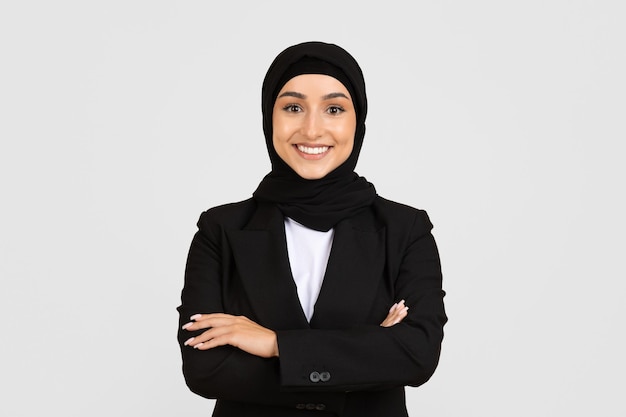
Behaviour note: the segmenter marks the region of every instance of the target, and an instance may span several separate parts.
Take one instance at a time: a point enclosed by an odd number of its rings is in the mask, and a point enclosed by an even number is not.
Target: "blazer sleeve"
[[[418,386],[429,380],[438,365],[444,325],[447,321],[443,300],[445,293],[442,289],[442,279],[439,255],[435,241],[431,233],[432,226],[426,213],[420,210],[416,212],[408,237],[401,243],[396,244],[391,241],[387,261],[392,263],[394,292],[398,299],[405,299],[409,315],[399,324],[386,328],[377,324],[357,326],[349,329],[329,330],[321,329],[278,331],[281,382],[283,386],[305,390],[347,391],[381,389],[404,385]],[[394,253],[400,254],[396,261],[393,257]]]
[[[341,410],[345,401],[345,395],[339,392],[309,393],[295,391],[281,392],[278,358],[267,359],[251,355],[239,349],[229,346],[218,347],[207,351],[201,351],[183,344],[188,338],[201,334],[204,330],[190,332],[181,328],[195,313],[211,313],[224,311],[222,300],[222,283],[225,236],[219,223],[214,220],[210,213],[203,213],[198,223],[198,230],[194,236],[189,251],[185,273],[185,281],[181,296],[181,304],[177,309],[179,313],[178,339],[182,357],[182,370],[187,385],[191,391],[206,398],[228,400],[275,406],[295,407],[303,403],[324,404],[327,411]]]

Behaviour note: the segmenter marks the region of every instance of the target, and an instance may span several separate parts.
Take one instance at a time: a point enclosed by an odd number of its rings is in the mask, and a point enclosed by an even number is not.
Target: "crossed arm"
[[[189,338],[184,344],[200,350],[208,350],[219,346],[230,345],[256,356],[267,358],[279,356],[279,352],[276,333],[272,330],[258,324],[244,316],[237,316],[221,313],[197,314],[190,317],[190,321],[181,327],[188,331],[207,330],[197,336]],[[391,307],[387,316],[379,326],[390,327],[401,322],[407,315],[408,307],[402,300]]]

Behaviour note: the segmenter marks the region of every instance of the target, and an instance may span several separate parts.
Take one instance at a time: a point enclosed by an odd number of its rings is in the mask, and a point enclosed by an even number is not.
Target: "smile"
[[[316,155],[324,153],[331,147],[327,146],[309,147],[300,145],[296,145],[297,148],[300,152],[311,155]]]

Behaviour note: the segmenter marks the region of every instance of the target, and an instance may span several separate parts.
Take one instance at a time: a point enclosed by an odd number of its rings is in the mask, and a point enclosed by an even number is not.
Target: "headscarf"
[[[275,203],[284,215],[309,228],[321,231],[328,231],[340,221],[353,215],[373,203],[376,193],[374,186],[365,179],[354,172],[365,134],[365,120],[367,112],[367,101],[363,74],[356,60],[345,50],[337,45],[320,42],[304,42],[287,48],[276,57],[270,66],[263,82],[262,97],[263,128],[267,147],[272,166],[271,172],[264,177],[253,196],[259,202]],[[302,74],[323,74],[332,76],[342,83],[350,93],[355,109],[357,119],[353,150],[346,161],[322,178],[310,180],[302,178],[279,157],[273,145],[272,117],[275,100],[282,87],[292,78]]]

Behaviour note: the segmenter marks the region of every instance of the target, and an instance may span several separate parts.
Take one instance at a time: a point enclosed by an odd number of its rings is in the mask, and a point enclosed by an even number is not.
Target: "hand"
[[[396,303],[391,307],[387,316],[384,321],[379,326],[386,327],[390,327],[401,322],[407,315],[408,307],[403,303],[406,301],[402,300],[400,302]]]
[[[190,318],[190,322],[181,327],[189,331],[204,329],[209,329],[197,336],[187,340],[184,344],[200,350],[207,350],[218,346],[229,345],[236,347],[251,354],[265,358],[278,357],[278,346],[275,332],[256,323],[244,316],[237,316],[222,313],[196,314]]]

